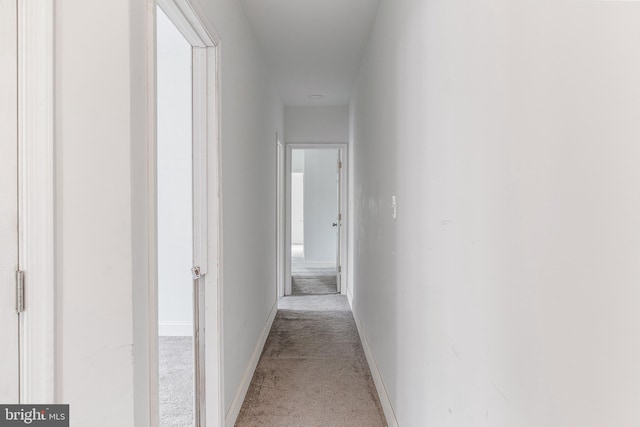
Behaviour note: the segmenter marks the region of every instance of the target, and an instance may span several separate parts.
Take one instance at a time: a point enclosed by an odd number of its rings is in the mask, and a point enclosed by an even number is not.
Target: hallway
[[[386,426],[380,403],[363,350],[352,314],[345,296],[337,295],[283,297],[279,302],[279,308],[236,424],[237,427],[275,426],[280,427],[379,427]]]
[[[0,300],[0,404],[69,404],[72,425],[96,427],[314,427],[470,427],[640,427],[640,69],[640,1],[384,0],[53,0],[0,0]],[[300,264],[287,224],[290,151],[310,146],[343,150],[337,161],[340,204],[335,283],[332,268],[314,282],[307,279],[326,266]],[[161,130],[178,131],[162,115],[163,61],[158,58],[158,5],[188,42],[184,108],[189,135],[171,139],[193,171],[183,181],[168,173],[165,182],[186,198],[165,203],[194,212],[180,223],[190,235],[183,263],[162,253],[161,174],[163,162]],[[186,279],[178,284],[193,315],[164,311],[159,294],[170,275],[161,272],[171,261]],[[282,297],[298,291],[323,295]],[[334,218],[323,223],[331,231]]]

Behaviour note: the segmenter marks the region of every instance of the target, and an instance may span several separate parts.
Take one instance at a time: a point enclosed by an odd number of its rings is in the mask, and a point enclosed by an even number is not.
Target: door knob
[[[333,227],[337,227],[338,224],[337,223],[333,223],[332,225]]]

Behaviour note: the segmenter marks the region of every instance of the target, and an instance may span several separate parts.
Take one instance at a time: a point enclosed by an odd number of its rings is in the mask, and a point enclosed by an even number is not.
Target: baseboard
[[[398,423],[392,405],[377,364],[374,357],[367,337],[364,333],[361,322],[355,309],[354,311],[353,295],[350,291],[347,296],[349,304],[351,308],[360,338],[372,376],[381,404],[387,423],[389,427],[398,427]]]
[[[233,427],[235,424],[248,390],[255,371],[274,320],[277,310],[278,305],[276,301],[269,315],[264,328],[260,336],[252,356],[250,360],[239,387],[225,418],[225,425],[228,427]]]
[[[159,336],[192,336],[194,331],[193,330],[193,324],[190,322],[159,322],[159,326],[158,331]]]

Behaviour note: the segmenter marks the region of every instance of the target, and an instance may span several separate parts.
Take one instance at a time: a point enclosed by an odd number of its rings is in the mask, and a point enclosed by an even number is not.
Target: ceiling
[[[381,0],[242,0],[245,11],[285,105],[347,105],[379,4]],[[314,94],[325,95],[322,100],[311,100],[308,96]]]

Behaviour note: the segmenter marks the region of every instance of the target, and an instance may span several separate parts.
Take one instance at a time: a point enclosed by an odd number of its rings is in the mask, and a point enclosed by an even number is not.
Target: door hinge
[[[201,267],[195,266],[191,269],[193,279],[195,280],[201,278],[202,276],[200,268]]]
[[[340,266],[338,266],[338,273],[341,273],[342,271],[342,267]]]
[[[342,219],[342,215],[343,214],[339,213],[338,218],[339,221],[343,220]]]
[[[343,166],[343,165],[342,161],[339,161],[338,163],[338,167],[340,170]]]
[[[16,313],[23,313],[25,304],[24,299],[25,290],[24,289],[24,272],[19,269],[16,273]]]

